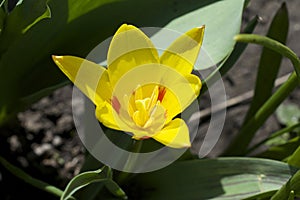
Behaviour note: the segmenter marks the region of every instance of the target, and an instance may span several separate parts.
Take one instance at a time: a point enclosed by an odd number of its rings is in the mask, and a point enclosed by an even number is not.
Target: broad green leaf
[[[51,86],[47,88],[45,88],[31,95],[20,99],[23,105],[29,105],[33,103],[41,98],[50,94],[55,90],[64,86],[70,83],[71,82],[67,80],[65,81],[60,83],[56,85]]]
[[[184,33],[186,29],[206,23],[207,28],[207,35],[205,47],[214,61],[218,62],[231,52],[234,44],[231,38],[239,29],[243,1],[227,0],[223,1],[213,0],[200,1],[196,0],[189,1],[167,0],[142,1],[138,0],[113,0],[91,1],[65,0],[49,0],[47,4],[51,11],[51,18],[42,19],[36,23],[39,16],[46,17],[48,9],[44,0],[34,4],[33,11],[37,8],[44,8],[28,14],[28,5],[32,4],[33,0],[28,0],[20,4],[13,10],[11,19],[6,21],[6,33],[1,35],[1,40],[6,42],[0,48],[2,52],[0,62],[0,92],[5,95],[0,100],[0,113],[5,116],[15,113],[26,106],[24,102],[19,102],[20,97],[30,102],[29,97],[37,98],[34,94],[45,88],[53,88],[53,85],[58,85],[66,79],[53,63],[51,59],[51,54],[69,54],[84,57],[99,43],[113,34],[120,25],[125,22],[141,27],[168,27]],[[184,16],[180,21],[180,26],[176,27],[178,23],[175,19]],[[222,36],[218,35],[220,27],[223,27]],[[17,21],[22,14],[27,15]]]
[[[132,181],[130,187],[136,189],[131,192],[141,199],[213,199],[232,200],[245,198],[257,194],[279,189],[296,171],[286,164],[281,162],[266,159],[248,158],[241,158],[235,157],[233,158],[224,158],[212,159],[196,160],[180,162],[175,163],[165,168],[155,172],[137,175]]]
[[[207,85],[212,85],[218,78],[218,74],[221,74],[221,76],[227,73],[234,65],[244,51],[248,45],[247,43],[237,43],[230,55],[223,64],[221,64],[204,80],[202,88],[200,92],[202,94],[206,92],[207,90]],[[254,30],[258,22],[258,16],[257,16],[254,18],[248,23],[243,32],[246,33],[252,33]],[[199,99],[201,95],[198,97]]]
[[[282,186],[282,188],[278,191],[277,192],[271,199],[271,200],[275,200],[292,199],[294,200],[293,196],[300,197],[300,170],[298,170],[297,173],[294,174],[286,184]]]
[[[296,124],[299,123],[300,119],[300,110],[299,106],[295,104],[290,103],[288,104],[284,104],[280,105],[276,111],[276,114],[277,118],[281,124],[288,126],[291,126]]]
[[[272,190],[267,192],[266,192],[251,196],[251,197],[244,198],[241,200],[268,200],[278,191],[276,190]]]
[[[204,69],[212,66],[218,63],[224,59],[233,50],[235,43],[233,37],[240,32],[241,20],[244,3],[244,0],[239,1],[233,0],[227,0],[223,1],[217,1],[201,9],[195,10],[189,13],[175,19],[165,26],[165,28],[168,28],[182,32],[186,32],[193,27],[198,27],[205,24],[205,32],[202,47],[203,52],[200,52],[199,61],[199,66],[195,66],[196,69]],[[211,60],[210,61],[205,53],[209,56]],[[205,2],[212,2],[210,1],[202,1]]]
[[[260,157],[278,160],[283,160],[285,159],[294,153],[296,149],[300,146],[300,137],[297,137],[290,140],[286,143],[281,145],[275,146],[270,147],[269,149],[264,152],[263,152],[256,156]]]
[[[272,94],[273,89],[276,78],[279,70],[282,58],[282,55],[271,50],[265,47],[264,47],[262,52],[258,69],[255,87],[254,91],[254,95],[252,99],[251,104],[244,121],[245,125],[248,121],[251,116],[252,117],[263,104]],[[289,22],[288,11],[285,3],[284,2],[277,12],[272,21],[270,27],[268,31],[267,36],[280,42],[284,44],[286,42],[288,31],[289,26]]]

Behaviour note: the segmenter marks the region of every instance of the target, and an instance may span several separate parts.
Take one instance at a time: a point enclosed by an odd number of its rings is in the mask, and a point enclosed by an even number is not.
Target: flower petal
[[[108,63],[108,69],[110,80],[112,85],[115,85],[118,80],[127,72],[133,68],[144,64],[155,63],[159,63],[159,58],[158,53],[151,41],[144,33],[137,28],[131,25],[123,24],[117,31],[112,40],[109,48],[107,61]]]
[[[187,74],[189,75],[185,75],[182,79],[175,80],[173,84],[172,83],[172,88],[167,89],[162,102],[161,102],[164,108],[165,107],[167,111],[167,118],[166,123],[170,122],[174,117],[184,111],[197,97],[199,95],[202,84],[198,76],[191,74]]]
[[[95,114],[97,119],[104,125],[109,128],[117,130],[121,130],[121,129],[116,122],[115,117],[115,115],[113,113],[113,109],[111,105],[109,103],[105,102],[101,105],[96,107],[96,109]]]
[[[163,144],[169,147],[176,148],[183,148],[190,147],[191,145],[190,140],[188,127],[182,119],[177,118],[173,120],[158,133],[156,133],[152,138]]]
[[[110,93],[111,95],[110,88],[107,84],[107,73],[105,68],[97,64],[82,58],[77,57],[73,56],[54,56],[53,54],[52,58],[56,64],[67,77],[87,96],[95,105],[99,105],[105,100]],[[97,90],[97,86],[99,89],[103,84],[107,87],[101,87],[101,91],[94,92]],[[99,86],[97,85],[99,81]]]
[[[204,34],[204,30],[205,28],[206,27],[202,26],[201,27],[195,28],[192,29],[181,36],[172,43],[163,54],[160,59],[161,64],[163,64],[172,67],[182,74],[185,75],[191,73],[192,70],[198,56],[201,47]]]

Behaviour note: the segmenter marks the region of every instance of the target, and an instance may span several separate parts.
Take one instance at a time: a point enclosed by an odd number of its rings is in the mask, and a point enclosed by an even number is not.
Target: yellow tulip
[[[114,36],[109,47],[107,59],[108,67],[106,68],[88,60],[73,56],[52,56],[55,63],[70,80],[96,105],[96,117],[101,123],[110,128],[130,133],[134,139],[138,140],[152,138],[165,145],[170,147],[177,148],[190,147],[191,145],[188,128],[184,120],[176,117],[196,99],[199,94],[202,85],[200,79],[191,73],[201,47],[204,31],[204,26],[198,28],[194,28],[184,34],[174,41],[160,57],[159,54],[149,38],[141,31],[137,28],[131,25],[123,24],[117,31]]]

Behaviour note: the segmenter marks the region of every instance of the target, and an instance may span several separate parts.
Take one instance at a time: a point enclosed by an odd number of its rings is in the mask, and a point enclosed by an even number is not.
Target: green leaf
[[[289,78],[271,97],[268,101],[264,103],[264,104],[259,110],[240,131],[240,132],[234,140],[226,150],[224,154],[222,155],[243,155],[248,152],[247,151],[248,144],[249,138],[245,140],[245,138],[243,141],[243,136],[248,137],[255,133],[263,124],[273,112],[290,94],[299,84],[299,80],[297,75],[294,71]],[[299,65],[300,67],[300,62]]]
[[[264,152],[263,152],[256,156],[260,157],[278,160],[283,160],[285,159],[294,153],[296,149],[300,146],[300,137],[297,137],[290,140],[286,143],[281,145],[275,146],[270,147],[269,149]]]
[[[69,182],[64,191],[61,197],[61,200],[66,200],[72,197],[73,194],[80,189],[92,183],[99,182],[103,182],[107,180],[106,174],[104,172],[104,168],[94,171],[90,171],[82,173],[76,176]]]
[[[276,114],[277,118],[281,124],[288,126],[291,126],[296,124],[300,122],[300,110],[299,106],[295,104],[290,103],[288,104],[284,104],[280,105],[276,111]]]
[[[222,76],[228,72],[234,65],[240,57],[248,45],[247,43],[238,43],[234,48],[234,49],[224,63],[219,65],[203,82],[203,85],[201,91],[200,90],[201,94],[202,94],[206,92],[208,88],[207,89],[207,85],[211,85],[217,81],[219,76],[217,75],[220,74]],[[254,30],[258,22],[259,17],[257,16],[251,20],[247,25],[243,32],[246,33],[252,33]],[[200,98],[201,95],[198,97]]]
[[[50,18],[51,17],[51,13],[49,8],[47,5],[47,0],[38,0],[40,1],[32,0],[26,0],[16,6],[10,14],[6,17],[5,21],[5,25],[4,29],[0,38],[0,43],[1,45],[0,52],[2,52],[9,48],[9,45],[17,39],[23,34],[30,29],[30,28],[41,20],[46,18]]]
[[[113,177],[111,168],[105,166],[100,169],[93,171],[89,171],[83,172],[73,178],[68,184],[62,196],[61,195],[61,200],[65,200],[74,195],[77,199],[93,200],[97,194],[103,192],[104,185],[107,189],[111,193],[106,196],[115,196],[124,199],[128,199],[125,193],[119,186],[119,185],[112,180]],[[96,163],[100,163],[95,161],[92,157],[88,157],[88,161],[92,163],[85,163],[88,168],[93,166]],[[90,184],[97,182],[99,184]],[[79,190],[84,187],[84,190]],[[74,193],[78,191],[78,193]]]
[[[232,200],[245,198],[257,194],[279,189],[296,171],[286,164],[281,162],[266,159],[248,158],[240,158],[236,157],[232,158],[225,158],[185,161],[175,163],[161,170],[155,172],[137,175],[128,187],[134,188],[133,194],[140,199],[220,199],[224,200],[228,199]]]
[[[233,37],[240,32],[241,20],[244,2],[244,0],[239,1],[233,0],[227,0],[223,1],[217,1],[200,9],[191,12],[187,14],[177,18],[169,23],[165,28],[168,28],[182,32],[186,32],[193,27],[197,27],[205,24],[205,32],[202,47],[207,53],[211,60],[208,59],[204,52],[200,52],[200,55],[198,59],[201,65],[194,67],[197,69],[204,69],[216,64],[223,60],[233,50],[235,43]],[[205,1],[208,2],[213,2],[211,1]]]
[[[285,144],[287,141],[287,139],[290,139],[290,134],[288,133],[300,127],[300,122],[298,123],[291,126],[286,127],[277,131],[273,133],[268,137],[256,144],[252,147],[249,149],[247,153],[251,152],[256,149],[260,146],[264,144],[270,146],[274,144],[274,140],[276,141],[280,140],[282,142],[278,144],[278,143],[275,142],[275,146],[276,144],[278,145],[282,144],[283,139]],[[281,139],[276,139],[279,137]],[[288,138],[285,136],[288,135]]]
[[[0,35],[1,35],[3,30],[4,22],[6,15],[3,9],[0,7]]]
[[[293,154],[288,158],[287,163],[292,166],[294,166],[300,168],[300,145]]]
[[[31,176],[25,172],[21,169],[13,165],[6,160],[2,157],[0,155],[0,164],[7,170],[11,173],[18,178],[31,185],[39,189],[54,195],[58,197],[59,197],[64,193],[60,189],[54,186],[35,178]]]
[[[20,99],[21,104],[24,105],[29,105],[33,103],[43,97],[49,95],[55,90],[66,85],[70,83],[70,81],[66,81],[60,83],[56,85],[50,86],[52,87],[45,88],[29,96],[24,97]]]
[[[227,154],[235,155],[238,153],[245,152],[249,144],[259,127],[257,122],[255,122],[257,126],[249,128],[249,120],[253,118],[253,117],[267,100],[271,97],[274,86],[274,84],[280,65],[282,59],[282,55],[264,46],[260,61],[253,98],[248,112],[246,116],[240,131],[227,150]],[[276,14],[273,19],[267,35],[273,38],[278,41],[285,42],[287,36],[288,28],[288,14],[287,9],[285,4],[283,4]],[[275,111],[276,107],[273,107],[274,111]]]
[[[269,191],[255,195],[251,196],[252,197],[243,198],[243,200],[268,200],[278,191],[276,190],[273,190]]]
[[[248,121],[251,116],[252,117],[263,104],[272,94],[273,89],[276,78],[279,70],[282,58],[282,55],[268,48],[264,47],[262,52],[258,69],[255,87],[254,91],[254,95],[252,99],[250,107],[247,113],[244,122],[244,126]],[[285,44],[287,37],[289,25],[289,21],[288,12],[286,5],[284,2],[277,12],[272,21],[270,27],[268,31],[267,36],[284,44]]]
[[[79,190],[79,191],[75,193],[74,197],[77,199],[91,200],[95,199],[96,196],[99,192],[101,190],[105,187],[104,186],[103,184],[90,184],[85,187],[84,190]],[[102,163],[95,158],[87,151],[86,150],[84,162],[82,167],[80,173],[93,170],[96,169],[98,169],[104,166]]]
[[[105,185],[108,190],[117,197],[119,197],[123,199],[127,199],[126,193],[120,188],[118,184],[111,180],[107,181]]]
[[[290,199],[294,199],[293,196],[300,197],[300,170],[298,170],[288,182],[284,185],[282,187],[271,199],[272,200],[277,200]]]

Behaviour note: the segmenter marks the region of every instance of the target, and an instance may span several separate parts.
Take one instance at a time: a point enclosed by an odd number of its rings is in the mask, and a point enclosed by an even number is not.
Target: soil
[[[84,148],[77,135],[73,120],[71,103],[72,101],[72,86],[69,85],[56,91],[49,96],[42,99],[33,105],[26,111],[19,113],[16,123],[7,128],[0,130],[0,142],[1,156],[4,156],[8,161],[24,170],[33,177],[38,178],[63,189],[71,178],[79,172],[84,160]],[[233,68],[223,79],[225,86],[228,99],[238,96],[253,89],[261,48],[255,45],[249,45],[244,53]],[[33,187],[25,183],[12,175],[0,165],[0,199],[7,200],[14,200],[26,198],[34,199],[43,199],[48,200],[57,198]],[[250,100],[247,100],[228,109],[224,128],[221,137],[219,141],[209,156],[212,157],[218,156],[226,147],[228,143],[240,128]],[[246,10],[243,16],[243,25],[245,24],[257,14],[262,18],[256,29],[254,33],[266,35],[270,22],[276,11],[284,0],[263,1],[259,0],[252,0],[250,5]],[[300,34],[300,15],[298,11],[300,7],[300,1],[296,0],[290,0],[287,2],[290,18],[290,24],[287,45],[300,56],[299,36]],[[257,139],[259,140],[265,137],[280,127],[275,115],[271,117],[257,133]],[[293,71],[292,66],[287,59],[283,59],[279,77]],[[300,88],[297,88],[290,96],[287,102],[293,102],[299,105],[300,95]],[[209,123],[202,123],[200,129],[206,129]],[[204,96],[202,105],[206,106],[205,102],[208,101],[208,96]]]

